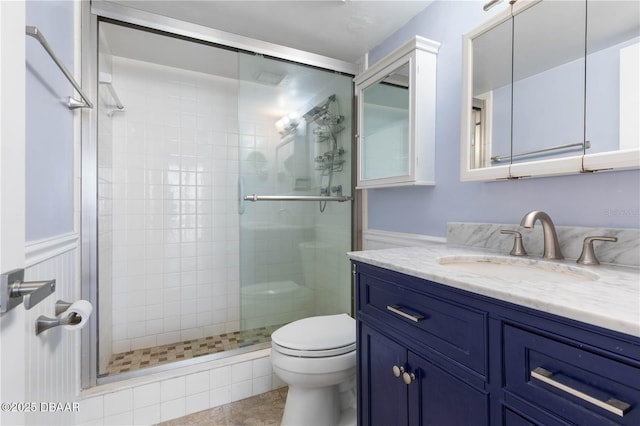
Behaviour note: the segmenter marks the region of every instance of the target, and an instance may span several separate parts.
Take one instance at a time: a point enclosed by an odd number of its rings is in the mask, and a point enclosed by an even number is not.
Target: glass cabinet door
[[[366,180],[405,175],[409,174],[409,82],[409,64],[406,63],[379,82],[365,88],[362,92],[363,119],[362,126],[362,178]]]

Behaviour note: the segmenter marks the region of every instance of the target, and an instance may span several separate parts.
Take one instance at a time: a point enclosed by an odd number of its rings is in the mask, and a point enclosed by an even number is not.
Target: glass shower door
[[[238,136],[238,208],[240,231],[240,257],[239,322],[247,344],[270,340],[270,333],[281,325],[305,317],[346,312],[351,314],[351,278],[349,262],[344,254],[351,249],[351,138],[351,109],[353,94],[351,77],[287,62],[241,53],[239,57]]]

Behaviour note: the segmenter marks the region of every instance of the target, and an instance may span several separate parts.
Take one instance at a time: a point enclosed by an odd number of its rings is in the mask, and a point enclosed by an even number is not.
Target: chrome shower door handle
[[[241,215],[243,214],[245,210],[244,189],[244,180],[243,176],[239,175],[238,178],[238,214]]]

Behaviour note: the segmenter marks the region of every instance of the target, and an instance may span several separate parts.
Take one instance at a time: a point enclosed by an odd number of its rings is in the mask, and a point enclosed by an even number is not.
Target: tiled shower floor
[[[107,370],[106,374],[111,375],[128,372],[142,368],[152,367],[168,363],[236,349],[260,343],[269,342],[271,333],[281,326],[275,325],[246,331],[226,333],[214,336],[210,336],[194,340],[190,340],[154,347],[140,349],[112,355]]]

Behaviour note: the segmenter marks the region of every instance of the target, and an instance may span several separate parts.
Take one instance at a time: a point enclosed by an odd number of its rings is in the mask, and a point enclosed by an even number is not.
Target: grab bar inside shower
[[[261,195],[253,194],[244,196],[244,200],[253,202],[260,201],[327,201],[344,202],[353,200],[351,196],[299,196],[277,195]]]
[[[67,105],[69,109],[86,108],[93,108],[93,104],[89,100],[71,74],[52,49],[41,31],[36,26],[26,26],[26,35],[33,37],[39,42],[74,88],[80,95],[83,101],[79,101],[70,96],[68,99]]]

